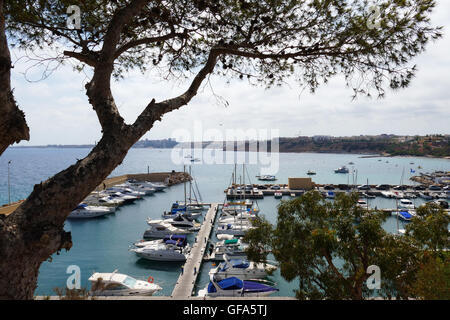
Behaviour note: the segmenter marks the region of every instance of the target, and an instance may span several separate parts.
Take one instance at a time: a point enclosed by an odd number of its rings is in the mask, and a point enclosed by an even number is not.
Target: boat
[[[347,163],[350,165],[354,165],[354,163],[352,162]]]
[[[308,170],[307,173],[307,175],[316,175],[316,172],[311,170]]]
[[[258,175],[258,180],[263,181],[273,181],[277,180],[276,177],[277,176],[271,175],[260,175],[259,177]]]
[[[246,259],[247,255],[245,251],[245,247],[238,238],[231,238],[229,239],[225,239],[221,241],[215,243],[210,246],[209,250],[209,254],[207,258],[208,260],[219,261],[225,261],[225,254],[231,259]],[[226,235],[221,235],[224,236]]]
[[[274,194],[274,198],[277,199],[281,199],[283,195],[281,192],[275,192]]]
[[[357,206],[364,208],[367,208],[368,206],[367,202],[365,200],[361,199],[360,198],[357,202]]]
[[[130,249],[130,251],[135,252],[137,256],[138,256],[147,260],[172,262],[185,261],[190,251],[190,247],[187,243],[186,235],[185,237],[179,236],[178,240],[170,239],[156,243],[154,243],[144,247]]]
[[[278,268],[275,266],[270,264],[258,263],[252,262],[245,259],[233,259],[229,260],[227,255],[224,255],[224,262],[220,263],[217,267],[213,268],[209,271],[209,275],[214,277],[218,281],[231,277],[236,277],[242,280],[261,279],[266,277],[270,273],[276,270]]]
[[[160,243],[165,243],[165,241],[170,240],[177,240],[182,239],[186,236],[184,235],[180,235],[172,234],[164,237],[163,239],[151,240],[150,241],[142,240],[139,241],[134,243],[133,246],[137,248],[140,248]]]
[[[414,209],[414,205],[412,201],[408,199],[400,199],[398,207],[402,209]]]
[[[426,200],[430,200],[434,199],[433,196],[429,195],[428,193],[420,192],[419,193],[419,197],[420,197]]]
[[[91,287],[90,294],[93,296],[151,296],[156,292],[162,290],[160,286],[151,282],[154,278],[149,277],[149,281],[138,280],[127,275],[118,273],[116,269],[113,273],[98,273],[96,272],[87,280],[91,282]]]
[[[377,196],[371,195],[367,194],[369,193],[364,192],[360,195],[364,198],[369,199],[375,199],[376,197]]]
[[[170,224],[175,227],[184,229],[188,229],[191,231],[198,231],[200,228],[200,224],[195,222],[191,219],[181,214],[178,214],[177,216],[173,218],[163,219],[152,219],[148,218],[146,222],[150,225],[165,223]]]
[[[150,228],[145,231],[143,237],[145,239],[162,239],[166,236],[173,234],[181,235],[185,235],[193,232],[191,230],[185,229],[175,227],[168,223],[156,223],[149,226]]]
[[[334,170],[335,173],[349,173],[348,167],[347,169],[345,166],[341,166],[343,167],[340,167]]]
[[[109,197],[118,199],[123,200],[123,203],[128,204],[128,203],[132,203],[136,200],[140,198],[139,197],[131,195],[126,195],[120,192],[115,192],[113,193],[109,193]]]
[[[411,221],[411,220],[413,216],[410,212],[406,211],[399,211],[398,214],[398,216],[401,220],[406,221]]]
[[[124,203],[125,201],[126,200],[117,197],[113,197],[109,195],[108,196],[104,196],[100,198],[98,198],[98,202],[108,204],[116,205],[120,205]]]
[[[253,215],[248,215],[241,213],[241,214],[234,216],[221,216],[219,219],[219,224],[237,223],[250,224],[255,218],[255,216]]]
[[[235,236],[244,236],[247,231],[253,227],[246,225],[236,224],[232,224],[230,223],[226,225],[219,225],[216,232],[218,234],[229,234]]]
[[[70,219],[77,219],[94,218],[106,215],[107,214],[114,212],[115,208],[114,207],[94,206],[88,206],[87,204],[81,203],[72,211],[70,213],[67,218]]]
[[[330,199],[334,199],[335,197],[335,193],[332,191],[328,191],[326,194],[326,198]]]
[[[145,194],[144,192],[136,191],[135,191],[127,187],[115,187],[117,186],[106,189],[106,192],[111,193],[119,192],[122,194],[129,196],[133,196],[137,198],[137,199],[141,199]]]
[[[228,278],[218,281],[213,277],[215,276],[210,276],[210,282],[205,289],[199,290],[198,296],[203,297],[207,296],[210,297],[265,297],[270,295],[279,290],[271,286],[255,281],[241,280],[235,277]]]
[[[381,195],[386,198],[391,198],[395,197],[395,194],[393,192],[389,191],[381,191]]]

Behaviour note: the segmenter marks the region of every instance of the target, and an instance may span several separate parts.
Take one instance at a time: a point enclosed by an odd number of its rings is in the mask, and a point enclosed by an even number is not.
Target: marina
[[[53,287],[64,286],[69,275],[66,271],[68,265],[79,265],[81,269],[81,286],[89,288],[90,284],[88,280],[95,272],[106,273],[117,269],[121,274],[125,274],[138,280],[147,281],[150,277],[162,288],[144,299],[162,299],[173,295],[178,282],[186,287],[182,295],[190,295],[190,299],[204,299],[196,295],[210,285],[209,272],[223,262],[223,254],[217,256],[219,260],[211,256],[209,249],[214,244],[225,241],[217,238],[217,229],[222,221],[226,222],[231,216],[219,216],[225,203],[234,201],[241,202],[245,195],[239,194],[234,199],[228,199],[224,191],[233,185],[226,186],[234,165],[205,165],[192,163],[193,175],[202,192],[203,200],[197,199],[197,204],[218,204],[218,211],[205,247],[198,245],[198,252],[202,259],[188,260],[195,263],[197,274],[193,285],[193,268],[191,277],[187,282],[180,280],[181,268],[185,263],[184,274],[188,274],[186,262],[173,262],[153,261],[141,258],[128,248],[139,239],[149,227],[147,219],[155,220],[162,219],[164,212],[170,212],[173,204],[177,202],[181,208],[184,202],[189,203],[189,185],[186,181],[187,199],[184,200],[184,183],[171,184],[165,190],[146,195],[130,204],[120,206],[113,212],[104,216],[92,219],[71,219],[66,222],[66,230],[72,232],[73,244],[72,250],[54,256],[52,262],[46,262],[41,266],[36,296],[54,295]],[[256,165],[246,165],[248,172],[246,185],[235,183],[244,190],[248,183],[253,187],[278,185],[276,189],[258,189],[263,198],[247,199],[257,203],[260,211],[272,224],[276,222],[279,200],[274,197],[276,192],[282,193],[282,200],[291,199],[303,193],[306,189],[289,188],[289,177],[306,177],[307,170],[314,170],[314,187],[323,193],[335,195],[362,186],[364,190],[357,190],[370,207],[393,212],[384,226],[387,231],[397,233],[396,201],[401,199],[383,197],[382,192],[394,192],[438,194],[445,190],[398,190],[392,189],[400,184],[402,167],[409,164],[410,158],[391,158],[389,164],[370,158],[363,159],[356,155],[292,154],[280,154],[280,168],[275,181],[258,181],[256,177],[261,169]],[[173,171],[183,174],[183,165],[173,165],[170,161],[170,150],[140,150],[132,149],[123,164],[112,173],[113,177],[128,176],[110,183],[107,188],[120,186],[133,178],[126,175],[142,172],[142,164],[151,159],[153,171],[169,174]],[[48,168],[44,171],[35,170],[31,162],[20,162],[16,159],[23,172],[33,172],[34,176],[23,175],[12,167],[12,201],[24,199],[33,186],[32,181],[39,181],[51,175],[56,168]],[[267,298],[290,298],[297,285],[297,281],[287,282],[281,276],[277,269],[269,278],[278,290]],[[420,163],[424,171],[442,170],[447,172],[450,168],[448,160],[428,159],[414,159],[416,166]],[[360,183],[352,183],[351,174],[335,174],[334,170],[351,160],[359,170]],[[82,157],[85,149],[65,150],[68,164],[72,159]],[[416,207],[428,201],[434,201],[438,199],[424,199],[418,195],[410,199]],[[195,238],[199,241],[197,231],[186,235],[191,249],[196,245]],[[387,190],[376,190],[377,184],[387,184],[392,187]],[[399,218],[399,229],[403,229],[408,222]],[[39,151],[44,155],[52,154],[52,149]],[[246,259],[243,255],[237,255],[229,259]],[[370,182],[370,189],[364,188],[367,177]],[[198,222],[202,224],[201,229],[206,220],[200,216]],[[408,177],[405,177],[405,185],[417,186],[419,184],[406,183]],[[378,194],[366,199],[370,192]],[[28,177],[33,177],[29,184],[25,184]],[[192,199],[191,204],[195,206],[196,200]],[[36,158],[34,162],[39,164],[40,159]],[[25,186],[19,188],[18,181]],[[90,205],[100,205],[94,201]],[[2,192],[0,197],[8,193]]]

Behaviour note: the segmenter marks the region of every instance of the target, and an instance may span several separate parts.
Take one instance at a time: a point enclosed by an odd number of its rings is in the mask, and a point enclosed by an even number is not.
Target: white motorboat
[[[136,200],[140,198],[139,197],[131,195],[126,195],[120,192],[111,192],[113,193],[109,193],[109,195],[110,197],[118,199],[123,200],[123,203],[132,203]]]
[[[261,279],[266,277],[270,273],[276,270],[278,268],[276,266],[269,264],[251,262],[244,259],[233,259],[229,260],[227,254],[224,257],[225,260],[216,267],[211,269],[209,273],[210,276],[214,276],[215,279],[220,281],[226,278],[232,277],[236,277],[242,280]]]
[[[95,273],[88,279],[91,283],[91,289],[90,294],[94,296],[151,296],[156,292],[162,290],[160,286],[154,283],[144,281],[135,279],[127,275],[118,273],[116,269],[113,273]]]
[[[148,186],[155,189],[157,191],[164,191],[167,187],[167,185],[161,182],[147,182],[143,183],[144,186]]]
[[[119,192],[125,195],[138,197],[136,198],[140,199],[146,194],[144,192],[136,191],[130,188],[126,187],[112,187],[105,190],[110,193],[112,193]]]
[[[230,239],[226,239],[215,243],[216,244],[211,244],[209,251],[208,260],[219,261],[224,261],[225,259],[224,255],[228,255],[229,259],[246,259],[247,255],[245,251],[245,247],[239,239],[234,238]]]
[[[171,261],[176,262],[181,261],[185,261],[190,251],[190,247],[187,243],[186,236],[177,236],[180,237],[176,240],[171,239],[165,240],[161,242],[151,244],[144,247],[132,249],[130,250],[134,252],[140,257],[148,260],[161,261]]]
[[[347,166],[343,166],[341,167],[340,167],[334,170],[335,173],[349,173],[349,169],[347,168],[345,167]]]
[[[254,227],[248,226],[250,225],[233,224],[229,223],[231,224],[223,225],[219,225],[216,232],[218,234],[229,234],[235,236],[244,236],[247,231]]]
[[[357,206],[361,207],[362,208],[367,208],[367,202],[365,200],[361,199],[360,198],[357,202]]]
[[[142,248],[147,246],[156,244],[161,243],[165,243],[165,241],[170,240],[177,240],[182,239],[186,236],[184,235],[179,235],[173,234],[171,235],[165,236],[164,238],[160,239],[147,241],[145,240],[141,240],[132,244],[137,248]]]
[[[423,192],[419,192],[419,197],[420,197],[426,200],[432,200],[433,198],[434,197],[429,194]]]
[[[145,231],[143,237],[145,239],[162,239],[166,236],[173,234],[181,235],[185,235],[193,232],[191,230],[185,229],[175,227],[168,223],[157,223],[149,225],[150,228]]]
[[[261,176],[257,176],[259,180],[264,181],[273,181],[277,180],[276,177],[277,176],[271,175],[259,175]]]
[[[240,214],[236,216],[221,216],[219,219],[219,224],[239,223],[240,225],[241,221],[243,224],[251,224],[251,223],[255,218],[255,216],[242,214]]]
[[[275,192],[274,194],[274,198],[277,199],[281,199],[283,195],[281,192]]]
[[[92,218],[103,216],[112,212],[114,212],[115,208],[113,207],[93,206],[89,206],[85,204],[81,203],[83,204],[80,204],[69,214],[67,218],[73,219],[77,219]]]
[[[395,196],[395,194],[393,192],[389,191],[381,191],[382,196],[386,198],[394,198]]]
[[[228,278],[218,281],[213,277],[215,276],[210,276],[210,282],[206,288],[199,291],[198,296],[202,297],[206,296],[213,297],[265,297],[279,290],[271,286],[254,281],[243,280],[233,277]]]
[[[412,201],[408,199],[400,199],[398,206],[399,208],[404,209],[414,209],[415,206],[414,205]]]
[[[117,197],[113,197],[109,195],[98,199],[98,202],[103,203],[116,205],[120,205],[124,203],[125,201],[124,199]]]
[[[166,223],[170,224],[175,227],[179,228],[188,229],[191,231],[197,231],[199,230],[201,225],[200,224],[185,216],[181,214],[179,214],[173,218],[163,219],[152,219],[148,218],[146,222],[150,225],[155,224]]]

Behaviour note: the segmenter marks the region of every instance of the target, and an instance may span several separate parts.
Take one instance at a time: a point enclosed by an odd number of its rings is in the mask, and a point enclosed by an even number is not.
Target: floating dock
[[[196,240],[191,250],[183,267],[183,271],[180,275],[170,297],[177,299],[186,299],[191,298],[194,288],[201,266],[210,235],[215,221],[219,206],[219,203],[212,203],[210,208],[206,214],[201,227],[196,237]]]

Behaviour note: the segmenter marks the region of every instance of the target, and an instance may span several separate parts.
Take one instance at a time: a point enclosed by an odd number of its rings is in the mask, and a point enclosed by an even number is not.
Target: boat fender
[[[147,280],[149,283],[153,283],[154,282],[154,278],[151,276],[149,276]]]

